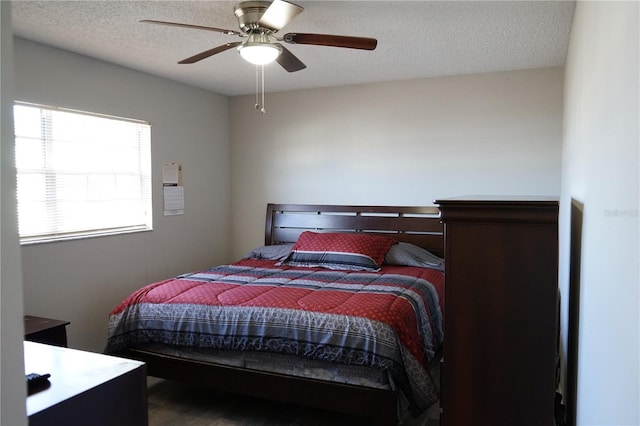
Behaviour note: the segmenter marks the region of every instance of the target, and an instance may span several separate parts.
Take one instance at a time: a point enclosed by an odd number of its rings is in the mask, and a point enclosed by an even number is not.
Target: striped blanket
[[[308,268],[275,266],[276,261],[248,259],[200,272],[187,274],[145,286],[128,297],[110,313],[106,353],[117,353],[129,347],[138,347],[148,344],[161,344],[178,347],[271,352],[345,364],[367,366],[386,371],[417,412],[423,411],[437,399],[427,365],[444,339],[441,310],[443,274],[436,270],[413,267],[385,266],[378,272],[358,272]]]

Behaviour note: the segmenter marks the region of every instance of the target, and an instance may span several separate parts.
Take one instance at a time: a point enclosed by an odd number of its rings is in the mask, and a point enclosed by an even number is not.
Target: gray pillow
[[[242,259],[246,259],[273,260],[284,260],[291,250],[294,244],[291,243],[289,244],[269,245],[258,247],[254,249],[245,255]]]
[[[387,253],[385,257],[384,263],[388,265],[425,267],[439,270],[444,272],[445,263],[443,259],[435,255],[427,250],[412,244],[403,242],[399,242],[398,244],[393,245]]]

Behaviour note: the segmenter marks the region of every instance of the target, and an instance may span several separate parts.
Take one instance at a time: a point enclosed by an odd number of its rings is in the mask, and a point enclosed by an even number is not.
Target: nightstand
[[[71,323],[67,321],[27,315],[24,318],[25,340],[35,342],[47,344],[56,346],[67,347],[67,343],[66,326]]]

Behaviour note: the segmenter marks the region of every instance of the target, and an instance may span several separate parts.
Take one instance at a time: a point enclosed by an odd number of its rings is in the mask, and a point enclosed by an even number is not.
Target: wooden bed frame
[[[122,355],[146,362],[148,375],[165,379],[204,385],[222,391],[280,401],[365,417],[373,424],[389,426],[398,424],[396,392],[355,386],[226,366],[168,356],[137,349],[130,349]],[[301,232],[308,230],[323,232],[361,232],[371,234],[381,234],[423,247],[440,256],[444,255],[444,234],[438,207],[413,207],[312,205],[280,204],[267,204],[265,245],[295,242]]]

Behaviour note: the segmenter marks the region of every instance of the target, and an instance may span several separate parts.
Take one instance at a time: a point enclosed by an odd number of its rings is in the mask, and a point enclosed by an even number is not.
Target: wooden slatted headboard
[[[424,248],[439,256],[444,257],[444,228],[440,218],[440,212],[438,208],[433,206],[422,207],[418,206],[351,206],[329,205],[268,204],[266,217],[265,240],[266,245],[289,243],[295,242],[300,234],[305,231],[326,232],[361,232],[365,233],[390,236],[400,241],[411,243]]]

